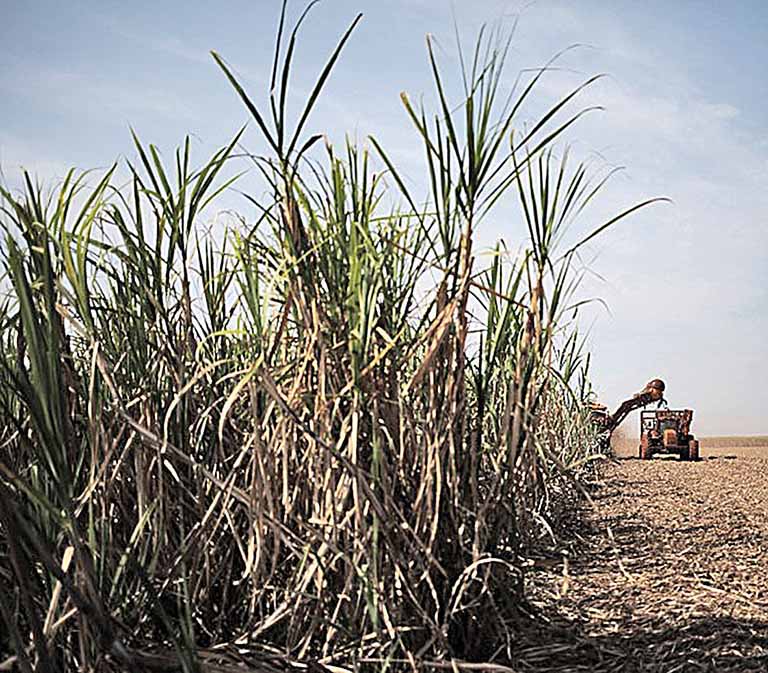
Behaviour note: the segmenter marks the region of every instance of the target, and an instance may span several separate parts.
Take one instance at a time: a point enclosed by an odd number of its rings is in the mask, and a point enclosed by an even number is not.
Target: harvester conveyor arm
[[[623,402],[614,413],[609,416],[607,427],[610,434],[617,428],[630,412],[637,408],[645,406],[653,402],[659,402],[664,400],[663,395],[665,388],[664,383],[658,379],[654,379],[646,385],[642,391],[631,398]]]

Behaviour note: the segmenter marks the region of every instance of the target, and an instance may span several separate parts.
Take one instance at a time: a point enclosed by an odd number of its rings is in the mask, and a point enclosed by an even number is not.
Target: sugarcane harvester
[[[699,460],[699,443],[689,431],[694,412],[690,409],[676,410],[665,408],[667,404],[664,398],[665,384],[661,379],[652,379],[643,390],[623,402],[614,413],[610,414],[605,406],[597,403],[592,403],[591,410],[593,421],[598,426],[598,434],[602,445],[607,449],[610,445],[611,435],[627,416],[633,410],[655,403],[659,406],[656,410],[642,410],[641,415],[639,458],[645,460],[650,459],[656,454],[677,454],[681,460]]]

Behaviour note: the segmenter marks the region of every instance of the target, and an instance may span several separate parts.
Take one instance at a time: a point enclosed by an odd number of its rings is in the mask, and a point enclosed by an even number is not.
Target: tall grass
[[[221,56],[212,54],[249,111],[272,154],[249,157],[270,187],[270,197],[248,196],[261,215],[216,237],[205,236],[200,215],[235,178],[223,178],[243,132],[195,169],[188,139],[168,164],[134,134],[137,160],[129,164],[130,185],[117,188],[113,169],[100,176],[71,172],[49,198],[28,175],[22,193],[2,192],[5,235],[2,263],[9,290],[0,308],[0,526],[0,612],[5,629],[0,645],[18,670],[240,670],[238,662],[290,658],[345,665],[412,667],[440,659],[503,660],[511,656],[522,594],[525,551],[553,525],[596,445],[586,406],[589,362],[576,326],[579,248],[634,208],[564,244],[565,230],[603,185],[552,148],[584,111],[568,116],[569,105],[592,80],[563,96],[540,120],[519,130],[515,121],[546,69],[509,93],[504,88],[508,40],[483,32],[462,62],[463,96],[450,101],[430,42],[428,53],[438,104],[434,112],[402,102],[424,149],[429,201],[423,208],[378,141],[332,149],[306,130],[311,111],[355,24],[344,34],[291,128],[286,109],[296,30],[288,35],[282,13],[269,95],[262,104],[249,97]],[[529,233],[516,257],[500,241],[482,267],[474,255],[478,229],[500,201],[513,202]]]

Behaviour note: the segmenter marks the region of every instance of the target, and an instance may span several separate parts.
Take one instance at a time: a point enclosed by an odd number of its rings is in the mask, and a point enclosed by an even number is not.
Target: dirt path
[[[531,635],[536,643],[524,646],[516,663],[520,671],[613,671],[666,673],[696,671],[768,671],[768,459],[764,458],[709,459],[695,464],[666,460],[624,460],[607,468],[593,494],[595,509],[587,511],[585,529],[576,534],[571,563],[559,561],[553,567],[530,574],[535,606],[553,615],[551,630]]]

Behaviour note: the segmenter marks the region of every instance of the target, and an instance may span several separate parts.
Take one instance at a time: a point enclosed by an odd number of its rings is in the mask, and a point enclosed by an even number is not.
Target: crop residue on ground
[[[529,645],[520,650],[519,670],[620,671],[768,671],[768,584],[765,573],[768,566],[768,458],[719,459],[688,463],[671,460],[623,460],[608,468],[593,494],[593,508],[586,507],[586,528],[574,536],[576,549],[564,579],[562,565],[532,574],[531,583],[539,608],[558,606],[547,646]]]

